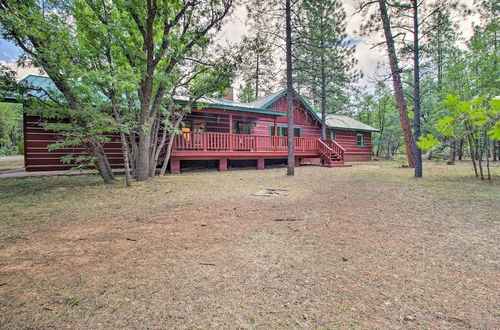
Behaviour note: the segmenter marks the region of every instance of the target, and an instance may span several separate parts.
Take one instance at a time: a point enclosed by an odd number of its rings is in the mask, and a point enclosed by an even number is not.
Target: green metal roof
[[[19,81],[21,82],[19,83],[29,86],[39,90],[34,90],[29,93],[34,96],[43,99],[47,97],[42,90],[49,91],[53,91],[58,92],[56,86],[49,77],[43,76],[33,75],[29,75]],[[4,100],[17,100],[20,96],[16,93],[8,95],[5,95]]]
[[[20,81],[20,83],[24,83],[31,86],[42,89],[46,90],[57,91],[57,88],[53,82],[50,78],[46,76],[32,75],[28,75]]]
[[[262,98],[249,103],[247,104],[251,106],[252,106],[256,108],[266,108],[273,104],[276,101],[283,96],[286,95],[286,89],[282,90]]]
[[[217,109],[246,112],[269,115],[282,116],[287,114],[284,112],[271,110],[264,108],[254,106],[250,103],[245,103],[234,101],[227,100],[223,99],[207,98],[200,98],[196,104],[197,105],[206,105],[211,108]],[[184,97],[176,97],[173,101],[179,104],[184,104],[188,102],[188,99]]]
[[[221,99],[209,98],[201,98],[195,105],[206,105],[211,108],[226,110],[246,112],[261,114],[280,116],[286,115],[286,113],[279,111],[275,111],[264,108],[257,107],[251,104]],[[19,82],[36,89],[58,92],[57,88],[51,79],[46,76],[28,75]],[[188,103],[188,98],[180,96],[173,99],[175,102],[179,104]],[[40,98],[46,97],[42,91],[35,91],[31,93]]]

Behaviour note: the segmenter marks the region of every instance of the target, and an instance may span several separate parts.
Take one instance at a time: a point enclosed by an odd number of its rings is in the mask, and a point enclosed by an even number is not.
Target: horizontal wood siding
[[[294,127],[300,127],[302,132],[302,137],[314,137],[319,138],[321,134],[320,124],[308,110],[298,101],[294,101]],[[270,135],[271,133],[270,126],[274,126],[274,120],[262,118],[257,121],[254,133],[252,130],[252,134],[265,135]],[[270,110],[286,112],[286,98],[282,97],[269,107]],[[277,125],[287,125],[287,116],[279,116],[277,119]]]
[[[25,163],[27,171],[40,171],[63,170],[67,170],[75,165],[63,164],[61,158],[69,154],[73,154],[76,156],[85,154],[85,149],[80,147],[64,148],[52,151],[47,150],[49,145],[63,140],[60,135],[54,132],[45,130],[42,125],[47,122],[55,123],[55,120],[44,120],[38,116],[25,116],[25,141]],[[108,157],[110,164],[113,168],[123,168],[123,162],[120,139],[118,135],[109,135],[111,142],[105,144],[104,149]]]
[[[347,154],[366,154],[371,155],[371,132],[360,132],[341,130],[335,130],[336,139],[335,141],[341,145],[346,151],[344,152]],[[356,147],[356,134],[364,134],[365,143],[364,147]]]
[[[214,132],[227,133],[229,125],[229,117],[226,115],[215,114],[199,112],[193,112],[186,117],[186,121],[197,120],[204,120],[206,124],[206,132]]]
[[[344,130],[336,130],[336,142],[340,144],[345,150],[345,154],[371,155],[371,132],[360,132]],[[308,109],[305,108],[303,104],[295,100],[294,103],[294,127],[302,127],[302,137],[321,137],[321,124]],[[268,108],[272,110],[286,112],[286,96],[279,99]],[[263,120],[259,120],[258,124],[262,127],[256,134],[270,134],[269,126],[273,125],[273,121]],[[356,133],[360,133],[364,134],[365,140],[365,147],[356,147]],[[280,116],[277,121],[279,125],[284,123],[286,126],[286,116]],[[267,133],[264,132],[267,128]]]

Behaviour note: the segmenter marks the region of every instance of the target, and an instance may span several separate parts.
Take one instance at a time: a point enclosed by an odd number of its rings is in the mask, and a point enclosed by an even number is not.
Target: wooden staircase
[[[322,166],[327,167],[344,167],[351,166],[344,163],[344,155],[345,149],[333,140],[324,140],[318,139],[319,149],[319,153],[321,157],[322,162]]]

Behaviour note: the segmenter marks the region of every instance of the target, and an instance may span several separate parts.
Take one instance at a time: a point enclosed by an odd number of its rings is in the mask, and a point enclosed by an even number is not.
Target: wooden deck
[[[288,141],[286,136],[273,136],[202,132],[191,132],[176,136],[173,145],[171,159],[171,173],[180,173],[180,160],[219,160],[219,170],[223,171],[227,169],[227,160],[253,159],[257,160],[257,169],[264,169],[264,159],[287,159]],[[323,140],[313,137],[294,137],[294,144],[296,163],[298,164],[301,158],[320,158],[325,166],[343,166],[344,149],[333,140]]]

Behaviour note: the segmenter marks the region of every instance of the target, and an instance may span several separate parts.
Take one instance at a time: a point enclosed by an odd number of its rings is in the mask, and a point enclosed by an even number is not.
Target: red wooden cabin
[[[281,159],[285,160],[287,156],[286,90],[277,93],[250,103],[243,103],[221,99],[204,99],[200,101],[207,106],[201,110],[195,107],[183,123],[183,134],[175,137],[171,158],[170,169],[171,173],[179,173],[183,161],[217,161],[219,170],[223,171],[228,168],[228,162],[233,163],[243,160],[253,160],[256,164],[257,169],[263,169],[266,163]],[[327,117],[328,131],[326,140],[320,140],[321,122],[319,117],[301,96],[294,100],[295,164],[316,163],[325,166],[345,166],[345,161],[371,160],[371,133],[379,131],[349,117],[333,115]],[[84,150],[79,148],[63,149],[49,152],[47,146],[61,138],[55,133],[44,130],[41,125],[42,118],[33,116],[25,115],[24,129],[25,145],[25,163],[27,171],[61,170],[70,168],[70,165],[61,163],[60,158],[69,153],[80,153]],[[121,144],[118,136],[111,136],[111,141],[104,146],[112,167],[123,168]],[[29,76],[30,84],[47,84],[47,77]]]

